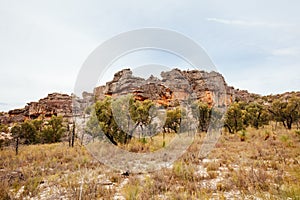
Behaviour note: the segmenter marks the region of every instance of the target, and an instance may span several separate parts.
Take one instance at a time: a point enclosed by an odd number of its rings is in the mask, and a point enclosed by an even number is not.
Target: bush
[[[57,117],[58,116],[52,116],[52,117],[44,127],[43,127],[41,135],[41,141],[44,143],[50,143],[59,142],[65,131],[65,129],[63,125],[63,119],[61,116]]]
[[[37,131],[34,125],[29,121],[25,121],[25,122],[21,124],[21,138],[25,139],[24,143],[27,144],[33,144],[38,142],[37,137]]]
[[[173,172],[176,177],[182,180],[193,181],[195,177],[194,178],[195,169],[191,166],[186,164],[186,163],[180,161],[175,163],[174,162],[173,168]]]
[[[25,144],[47,143],[50,143],[59,142],[61,139],[66,130],[66,129],[63,124],[63,118],[60,116],[52,116],[50,120],[45,122],[42,120],[34,119],[36,120],[28,120],[24,122],[19,125],[19,124],[14,125],[11,131],[12,134],[15,139],[17,138],[21,139],[21,142]]]

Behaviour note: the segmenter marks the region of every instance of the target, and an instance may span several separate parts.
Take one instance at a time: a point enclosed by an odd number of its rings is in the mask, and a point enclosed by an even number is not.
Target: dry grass
[[[16,157],[12,148],[7,148],[1,151],[0,167],[1,171],[0,176],[1,182],[0,187],[4,194],[9,196],[6,199],[22,199],[26,197],[33,197],[40,198],[52,196],[52,198],[63,197],[74,199],[78,198],[79,196],[86,197],[82,199],[97,199],[97,197],[111,197],[113,193],[113,189],[106,189],[104,184],[100,181],[116,176],[117,173],[111,172],[106,173],[105,166],[94,160],[86,150],[77,143],[74,148],[69,148],[67,144],[61,143],[54,144],[22,146],[18,155]],[[117,182],[118,180],[114,178],[111,179]],[[2,195],[0,199],[5,199]],[[22,192],[20,194],[20,188]]]
[[[198,135],[186,154],[180,158],[180,160],[174,163],[172,169],[166,169],[152,173],[147,179],[147,183],[142,179],[136,179],[133,185],[129,182],[124,193],[128,192],[127,187],[131,188],[130,191],[134,188],[134,196],[138,199],[145,197],[155,199],[223,199],[234,198],[239,199],[247,198],[252,199],[256,197],[263,199],[300,199],[300,188],[299,184],[300,176],[300,137],[297,131],[293,130],[289,131],[282,128],[272,131],[271,127],[265,127],[265,129],[258,130],[250,128],[247,131],[247,137],[242,142],[239,135],[232,135],[228,134],[222,135],[215,147],[207,159],[200,161],[196,156],[202,142],[202,137]],[[203,166],[199,172],[198,168],[199,166]],[[265,138],[268,133],[268,139]],[[147,189],[143,189],[145,185]]]
[[[130,143],[120,146],[120,148],[122,148],[128,151],[133,152],[145,153],[148,152],[153,152],[162,148],[170,144],[170,143],[175,136],[175,133],[171,133],[165,134],[165,136],[164,138],[162,133],[161,133],[149,138],[151,137],[141,138],[135,138],[133,137],[130,142]]]
[[[15,156],[12,148],[5,148],[0,153],[1,157],[0,162],[0,199],[6,199],[32,197],[40,200],[47,195],[53,199],[60,197],[72,199],[112,199],[117,193],[127,199],[249,199],[259,198],[264,199],[300,199],[300,188],[299,184],[300,176],[300,135],[297,130],[289,131],[280,127],[274,132],[270,126],[257,130],[251,128],[247,129],[247,138],[242,142],[239,135],[223,134],[213,150],[206,159],[197,158],[203,139],[203,133],[197,135],[194,142],[180,159],[174,163],[172,167],[146,174],[131,174],[128,179],[117,172],[95,161],[85,149],[77,143],[74,148],[70,148],[64,143],[28,146],[21,147],[19,155]],[[140,152],[152,151],[163,146],[159,136],[154,140],[141,141],[135,138],[126,148]]]

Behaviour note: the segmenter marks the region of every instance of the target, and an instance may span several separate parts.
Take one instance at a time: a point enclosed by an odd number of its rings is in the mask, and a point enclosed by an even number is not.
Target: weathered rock
[[[194,70],[182,71],[178,69],[174,69],[170,71],[162,72],[161,74],[162,80],[151,75],[148,79],[133,76],[131,69],[123,69],[115,74],[113,80],[107,83],[103,86],[96,87],[92,93],[85,92],[82,94],[83,98],[57,93],[53,93],[42,99],[37,102],[28,103],[24,108],[11,110],[7,113],[3,112],[0,115],[0,123],[5,124],[21,122],[27,119],[34,119],[42,115],[47,118],[53,115],[61,115],[66,118],[70,119],[74,115],[81,115],[87,106],[91,105],[96,100],[101,100],[108,96],[116,97],[122,95],[133,94],[136,99],[142,101],[148,99],[152,100],[161,105],[170,106],[174,106],[181,102],[189,99],[194,100],[198,99],[209,104],[211,106],[215,105],[220,106],[227,106],[236,100],[241,100],[246,102],[253,101],[261,96],[253,94],[245,90],[235,89],[227,85],[222,74],[213,71],[209,72]],[[291,93],[286,93],[285,96],[289,96],[294,95]]]
[[[50,94],[48,94],[48,96],[42,99],[41,99],[37,102],[31,102],[27,104],[24,108],[11,110],[6,114],[3,114],[0,118],[0,122],[4,124],[14,123],[18,122],[22,122],[27,119],[34,119],[40,117],[38,116],[43,116],[47,118],[52,116],[53,115],[60,115],[66,118],[68,118],[72,117],[72,97],[66,94],[54,93]]]
[[[7,140],[12,140],[13,138],[11,134],[10,133],[0,132],[0,140],[6,141]]]
[[[57,93],[51,93],[53,94],[48,94],[48,96],[44,98],[39,100],[38,102],[34,102],[28,103],[25,107],[25,116],[29,118],[36,118],[41,115],[43,115],[46,117],[50,117],[53,115],[60,115],[68,117],[72,117],[72,99],[70,95]]]
[[[105,84],[107,85],[96,87],[94,90],[95,99],[98,100],[104,99],[105,96],[111,96],[115,97],[120,95],[133,94],[136,99],[141,100],[150,99],[155,101],[160,104],[169,106],[176,105],[177,101],[183,101],[189,99],[199,99],[207,103],[211,106],[215,105],[222,106],[230,105],[234,100],[242,100],[247,102],[258,96],[243,90],[236,90],[232,87],[228,86],[225,81],[223,76],[219,73],[213,71],[209,72],[195,70],[187,71],[182,71],[178,69],[173,69],[173,70],[161,73],[162,80],[152,76],[145,80],[145,79],[133,76],[130,69],[125,69],[116,73],[112,81]]]

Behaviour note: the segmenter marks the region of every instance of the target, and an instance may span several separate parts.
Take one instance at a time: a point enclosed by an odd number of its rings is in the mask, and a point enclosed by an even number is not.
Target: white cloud
[[[231,20],[219,18],[206,18],[207,21],[209,21],[223,24],[232,25],[242,26],[257,27],[265,27],[276,28],[285,27],[294,26],[291,24],[281,23],[277,23],[261,21],[257,21],[241,20]]]
[[[300,81],[299,77],[300,69],[297,64],[280,63],[277,59],[277,64],[272,60],[267,60],[269,61],[262,64],[254,65],[250,67],[243,68],[241,67],[229,73],[228,71],[224,72],[225,79],[228,83],[228,84],[240,89],[245,89],[251,92],[264,95],[273,94],[283,93],[289,91],[299,91]]]
[[[288,48],[281,48],[272,50],[271,54],[275,56],[299,56],[300,54],[300,48],[290,47]]]

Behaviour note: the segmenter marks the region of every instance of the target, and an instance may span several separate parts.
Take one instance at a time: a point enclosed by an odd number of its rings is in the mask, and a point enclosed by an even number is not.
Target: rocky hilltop
[[[182,71],[178,69],[174,69],[170,71],[162,72],[161,75],[162,79],[152,76],[146,79],[135,77],[130,69],[124,69],[114,74],[114,79],[103,86],[96,87],[93,93],[84,92],[81,98],[59,93],[52,93],[36,102],[29,102],[24,108],[11,110],[7,113],[3,112],[0,115],[0,123],[4,124],[8,124],[17,122],[21,122],[27,119],[34,119],[40,116],[47,118],[53,115],[62,115],[64,118],[71,119],[72,114],[80,114],[84,107],[92,103],[96,100],[102,100],[106,96],[110,96],[115,97],[126,94],[133,94],[135,98],[142,101],[146,99],[150,99],[162,105],[171,106],[175,106],[181,101],[190,99],[194,100],[198,99],[207,103],[211,106],[215,105],[220,106],[227,106],[236,100],[242,100],[247,102],[252,101],[260,96],[258,95],[249,93],[248,91],[235,89],[227,85],[223,76],[219,73],[213,71],[209,72],[195,70],[187,71]]]
[[[151,76],[147,79],[133,76],[131,69],[125,69],[116,73],[112,81],[106,83],[106,85],[97,87],[94,90],[94,95],[97,100],[101,100],[106,96],[110,96],[114,97],[126,94],[133,94],[137,100],[141,100],[150,99],[157,102],[157,103],[169,106],[173,106],[176,102],[186,100],[189,98],[196,99],[206,102],[210,105],[227,106],[237,99],[245,101],[252,101],[260,95],[252,94],[245,90],[237,90],[232,87],[228,86],[221,74],[213,71],[209,72],[195,70],[187,71],[182,71],[178,69],[173,69],[173,70],[161,73],[162,80],[157,78],[158,77]]]
[[[50,117],[53,115],[61,115],[65,118],[69,118],[72,117],[72,97],[66,94],[55,93],[51,93],[46,97],[41,99],[37,102],[33,102],[27,103],[27,104],[24,108],[11,110],[10,111],[6,113],[2,113],[0,117],[0,123],[5,124],[13,123],[17,122],[21,122],[27,119],[34,119],[40,116],[42,116],[46,118]]]

